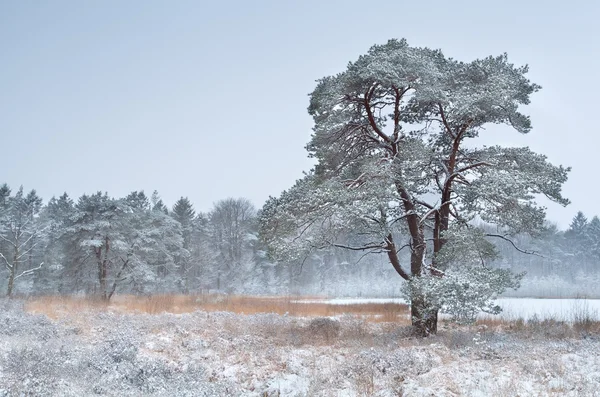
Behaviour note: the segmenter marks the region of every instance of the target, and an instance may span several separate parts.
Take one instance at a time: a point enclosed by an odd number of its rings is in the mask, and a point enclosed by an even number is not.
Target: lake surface
[[[497,300],[498,305],[504,310],[499,316],[508,319],[516,319],[518,318],[529,319],[535,316],[541,320],[548,319],[553,319],[565,321],[571,321],[578,317],[591,318],[595,320],[600,320],[600,299],[547,299],[525,298],[503,298]]]

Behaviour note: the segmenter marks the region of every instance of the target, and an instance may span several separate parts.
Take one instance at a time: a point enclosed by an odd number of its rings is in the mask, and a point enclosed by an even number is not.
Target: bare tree
[[[0,238],[8,249],[5,253],[0,252],[0,256],[8,273],[7,290],[7,296],[13,296],[15,281],[22,277],[32,275],[43,266],[43,262],[36,266],[28,266],[28,269],[22,270],[22,265],[31,263],[32,252],[40,242],[39,238],[43,230],[37,219],[41,205],[41,200],[33,190],[25,197],[22,186],[14,196],[9,196],[10,191],[5,184],[2,190],[6,193],[0,205]]]
[[[251,269],[247,269],[252,255],[251,243],[256,240],[255,225],[256,210],[250,201],[244,198],[228,198],[217,202],[208,215],[210,240],[217,253],[215,268],[217,289],[222,289],[223,279],[226,279],[230,286],[249,277]]]

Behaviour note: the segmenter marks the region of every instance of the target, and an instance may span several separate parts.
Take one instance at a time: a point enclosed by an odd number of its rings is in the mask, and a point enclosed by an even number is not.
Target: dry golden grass
[[[542,320],[531,319],[527,320],[520,318],[513,319],[491,318],[488,317],[477,320],[476,326],[484,326],[489,330],[497,330],[514,332],[525,335],[539,334],[549,338],[560,339],[572,337],[584,336],[590,334],[600,334],[600,321],[589,315],[584,314],[582,315],[575,315],[571,321],[567,321],[550,318]]]
[[[511,324],[515,322],[516,321],[503,319],[499,317],[491,317],[487,316],[482,318],[477,319],[476,324],[477,325],[483,325],[490,328],[496,328],[500,327],[501,328],[510,326]]]
[[[115,297],[108,303],[97,299],[60,296],[47,296],[30,298],[25,305],[27,311],[33,313],[40,313],[55,319],[66,315],[88,310],[106,310],[123,313],[145,313],[149,314],[168,313],[190,313],[198,310],[211,312],[218,311],[223,311],[241,314],[274,313],[284,315],[306,317],[323,317],[343,315],[356,316],[372,322],[391,322],[409,324],[409,310],[407,305],[395,303],[373,303],[338,305],[328,303],[322,299],[313,297],[268,297],[225,295],[160,295],[146,296],[120,295]]]

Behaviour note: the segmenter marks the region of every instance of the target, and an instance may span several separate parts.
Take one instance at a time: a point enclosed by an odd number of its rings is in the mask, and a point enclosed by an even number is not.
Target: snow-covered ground
[[[411,337],[408,328],[388,323],[367,323],[358,318],[313,319],[271,314],[251,315],[199,311],[188,314],[125,314],[95,309],[74,312],[67,309],[55,321],[41,315],[25,314],[20,301],[0,301],[0,396],[383,396],[600,396],[600,335],[592,333],[581,334],[564,325],[537,324],[527,329],[494,329],[483,326],[468,328],[442,325],[438,335],[422,340]]]

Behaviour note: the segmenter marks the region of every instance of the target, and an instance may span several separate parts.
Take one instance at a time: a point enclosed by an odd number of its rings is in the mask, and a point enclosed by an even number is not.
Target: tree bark
[[[100,287],[100,298],[104,301],[108,301],[109,299],[107,287],[108,261],[109,241],[106,237],[104,247],[104,256],[102,246],[94,249],[95,254],[98,268],[98,279]]]
[[[123,261],[123,264],[115,278],[110,292],[107,296],[105,300],[108,301],[111,299],[116,290],[117,285],[124,270],[128,264],[129,262],[129,257],[128,259]]]
[[[424,230],[419,218],[415,210],[415,206],[406,190],[397,182],[397,190],[403,200],[405,210],[408,215],[406,219],[411,239],[411,279],[423,276],[423,262],[426,248]],[[426,337],[437,332],[437,328],[438,310],[419,293],[416,291],[411,291],[411,319],[415,334],[422,337]]]
[[[19,250],[17,246],[14,247],[15,251],[14,251],[12,267],[10,268],[10,272],[8,282],[7,291],[7,295],[9,298],[12,297],[12,292],[13,294],[15,276],[17,271],[18,265],[19,254]]]

